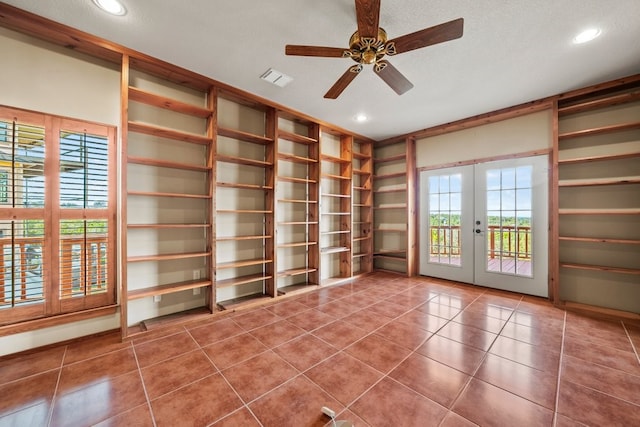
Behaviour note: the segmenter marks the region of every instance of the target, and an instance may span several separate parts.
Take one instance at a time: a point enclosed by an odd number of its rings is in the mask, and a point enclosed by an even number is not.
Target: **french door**
[[[544,297],[548,296],[548,159],[546,155],[524,158],[505,160],[420,172],[420,274]]]

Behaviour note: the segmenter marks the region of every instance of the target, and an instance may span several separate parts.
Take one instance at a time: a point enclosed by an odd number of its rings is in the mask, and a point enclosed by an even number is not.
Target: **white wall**
[[[552,125],[552,110],[543,111],[498,122],[432,137],[416,140],[416,163],[418,168],[504,155],[515,154],[536,150],[551,148],[553,144]]]
[[[0,80],[2,84],[2,96],[0,103],[9,106],[118,126],[120,119],[120,70],[119,66],[92,58],[0,27],[0,52],[2,52],[2,67],[0,67]]]
[[[119,125],[120,115],[120,71],[118,66],[91,58],[66,49],[43,42],[0,27],[0,52],[2,52],[2,66],[0,66],[0,80],[2,87],[0,103],[9,106],[48,113],[112,125]],[[111,315],[98,318],[4,337],[0,337],[0,355],[13,353],[61,341],[117,328],[119,327],[119,315]]]
[[[89,336],[104,331],[118,329],[120,325],[119,313],[113,315],[100,317],[32,331],[6,336],[0,338],[0,356],[6,355],[68,340],[84,336]]]

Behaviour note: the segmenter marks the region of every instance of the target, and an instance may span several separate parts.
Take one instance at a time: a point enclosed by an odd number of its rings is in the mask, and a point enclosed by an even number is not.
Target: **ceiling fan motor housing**
[[[377,38],[363,37],[361,38],[358,31],[354,32],[349,41],[350,49],[348,52],[348,56],[352,58],[355,62],[362,64],[372,64],[382,59],[387,52],[387,42],[388,38],[385,30],[381,28],[378,28],[378,34]]]

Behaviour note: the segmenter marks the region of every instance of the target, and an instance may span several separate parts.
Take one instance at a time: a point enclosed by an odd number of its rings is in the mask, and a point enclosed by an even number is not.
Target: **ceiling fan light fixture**
[[[118,16],[122,16],[126,14],[127,10],[121,2],[117,0],[93,0],[94,4],[104,11],[112,15]]]
[[[576,35],[573,40],[574,44],[582,44],[593,40],[601,34],[601,30],[598,28],[590,28],[583,31]]]
[[[365,64],[372,64],[376,62],[377,52],[372,49],[366,49],[362,54],[362,59]]]

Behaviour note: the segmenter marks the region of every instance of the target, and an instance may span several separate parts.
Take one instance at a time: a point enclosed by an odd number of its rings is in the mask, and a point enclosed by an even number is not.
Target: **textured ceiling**
[[[388,58],[416,87],[399,97],[367,66],[337,100],[324,100],[323,95],[353,62],[349,59],[292,57],[284,55],[284,45],[293,44],[347,47],[349,38],[356,28],[354,0],[233,0],[190,0],[182,3],[172,0],[123,0],[129,13],[123,17],[112,17],[97,9],[90,0],[6,0],[7,3],[189,69],[325,121],[379,140],[541,98],[569,90],[640,72],[640,0],[483,0],[382,0],[380,25],[393,38],[460,17],[465,19],[464,36],[460,39]],[[260,74],[272,67],[294,78],[293,82],[283,89],[258,79]],[[602,35],[590,44],[574,45],[571,40],[577,32],[592,26],[601,27]],[[354,121],[357,113],[366,113],[371,121],[362,124]]]

